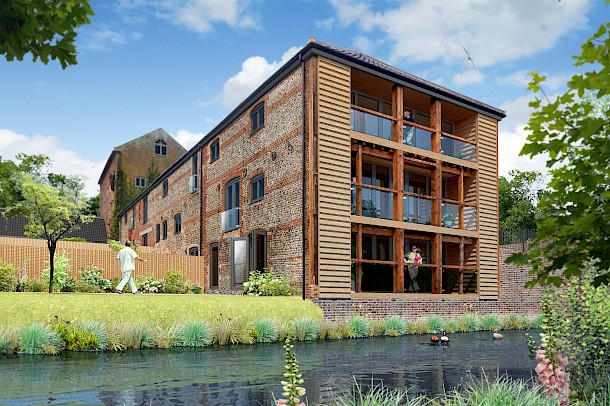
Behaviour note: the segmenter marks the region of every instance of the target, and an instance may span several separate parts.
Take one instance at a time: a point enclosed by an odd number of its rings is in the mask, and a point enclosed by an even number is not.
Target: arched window
[[[161,139],[158,139],[155,143],[155,155],[167,156],[167,146],[165,141]]]

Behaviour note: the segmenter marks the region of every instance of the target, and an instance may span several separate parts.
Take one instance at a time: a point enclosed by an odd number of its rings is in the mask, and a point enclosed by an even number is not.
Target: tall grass
[[[272,320],[266,319],[257,320],[254,324],[254,329],[256,341],[262,343],[268,343],[277,341],[278,335],[278,330],[275,324]]]
[[[433,315],[428,318],[426,322],[427,324],[427,329],[426,333],[433,334],[442,332],[444,330],[445,324],[443,320],[440,316],[434,315]]]
[[[352,332],[352,338],[357,338],[368,337],[369,335],[370,328],[368,320],[361,316],[353,316],[347,323],[350,328],[351,328]]]
[[[407,393],[403,391],[390,389],[380,384],[374,386],[372,381],[370,390],[363,390],[362,386],[354,379],[350,393],[339,396],[335,399],[336,406],[397,406],[401,405],[418,406],[429,405],[428,401],[425,397],[419,396],[409,397]]]
[[[392,316],[386,320],[385,327],[385,335],[392,336],[398,336],[402,335],[406,333],[407,327],[403,319],[397,316]]]
[[[210,327],[207,322],[198,321],[194,321],[182,325],[177,328],[174,341],[175,345],[185,347],[201,347],[209,345],[213,342],[213,336]]]
[[[59,352],[62,346],[62,341],[51,327],[50,325],[41,323],[32,323],[32,324],[23,328],[19,334],[19,352],[26,354],[46,354],[53,355]]]
[[[300,341],[308,341],[317,339],[319,335],[319,328],[316,322],[310,318],[304,317],[298,319],[294,321],[294,337]]]

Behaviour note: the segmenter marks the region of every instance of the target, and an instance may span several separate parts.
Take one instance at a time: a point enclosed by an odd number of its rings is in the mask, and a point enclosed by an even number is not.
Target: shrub
[[[494,315],[485,315],[482,321],[482,326],[484,330],[494,331],[494,330],[502,328],[502,323],[498,317]]]
[[[512,314],[508,315],[506,315],[502,320],[502,325],[504,329],[513,330],[518,330],[523,328],[522,320],[516,315]]]
[[[352,335],[351,337],[355,338],[368,337],[370,328],[368,321],[364,317],[360,316],[354,316],[348,321],[348,325],[352,331]]]
[[[175,345],[186,347],[200,347],[210,345],[213,341],[213,336],[209,325],[205,322],[200,321],[196,321],[181,325],[176,330],[176,337],[174,341]]]
[[[214,342],[220,345],[228,345],[231,340],[231,334],[233,327],[233,323],[231,319],[223,317],[219,317],[217,320],[212,323],[213,339]]]
[[[427,320],[427,329],[426,333],[433,334],[442,332],[444,329],[444,324],[445,324],[441,317],[436,315],[431,315]]]
[[[195,284],[191,286],[190,289],[194,294],[201,294],[202,290],[202,287],[196,284]]]
[[[54,265],[53,286],[55,290],[64,291],[66,288],[66,286],[70,287],[72,284],[69,277],[69,273],[71,266],[71,262],[70,258],[65,255],[66,254],[56,253],[54,257]],[[49,285],[50,281],[50,268],[48,267],[43,270],[42,275],[43,279],[47,286]]]
[[[7,263],[0,262],[0,291],[11,292],[15,291],[17,284],[18,280],[15,276],[15,270],[13,266]]]
[[[109,328],[109,339],[108,348],[116,350],[117,341],[122,344],[119,347],[120,349],[131,348],[137,349],[151,347],[153,343],[153,335],[150,328],[144,324],[120,324]]]
[[[480,331],[480,322],[476,315],[470,313],[466,313],[459,319],[457,323],[459,332],[465,332]]]
[[[258,320],[254,323],[254,327],[255,337],[257,342],[267,343],[276,341],[278,334],[278,330],[274,322],[270,320],[266,319]]]
[[[274,275],[272,269],[266,269],[262,272],[256,271],[251,273],[248,281],[244,283],[244,293],[253,296],[289,296],[293,294],[293,290],[289,282],[285,277]]]
[[[138,280],[137,287],[141,292],[146,293],[164,293],[165,283],[161,280],[157,280],[153,277],[145,277]]]
[[[369,335],[374,337],[381,336],[385,334],[385,321],[383,320],[378,319],[374,319],[370,321],[370,328]]]
[[[294,320],[294,332],[293,336],[300,341],[306,341],[315,340],[319,335],[319,328],[316,322],[312,318],[305,317]]]
[[[152,333],[152,343],[151,343],[153,347],[166,349],[172,347],[176,339],[177,335],[177,331],[176,327],[172,326],[168,328],[163,328],[158,325]]]
[[[62,347],[62,341],[49,325],[37,322],[23,328],[19,334],[19,352],[26,354],[57,354]]]
[[[39,280],[31,279],[27,282],[26,287],[26,291],[33,292],[43,292],[45,289],[45,284]]]
[[[457,322],[452,320],[450,320],[445,323],[445,331],[450,334],[454,333],[460,330]]]
[[[102,275],[104,270],[100,268],[93,265],[89,265],[88,267],[80,270],[80,278],[82,283],[89,286],[94,288],[94,291],[109,291],[113,288],[111,288],[110,280],[103,278]]]
[[[87,242],[87,240],[85,238],[81,237],[66,237],[68,238],[64,238],[60,239],[63,241],[78,242]]]
[[[337,397],[334,404],[338,406],[390,406],[399,405],[420,406],[429,405],[426,397],[422,396],[415,396],[411,398],[405,392],[398,390],[393,390],[380,384],[373,386],[373,381],[371,378],[371,387],[367,390],[363,391],[363,389],[354,378],[351,390],[346,394]]]
[[[164,279],[163,293],[176,294],[182,294],[186,293],[189,289],[189,285],[184,279],[184,275],[179,271],[175,271],[171,270],[167,272],[167,273]]]
[[[396,316],[392,316],[386,320],[385,325],[385,335],[390,336],[398,336],[402,335],[406,333],[406,327],[405,322],[401,318]]]
[[[0,354],[11,354],[17,351],[18,345],[18,340],[16,330],[12,328],[0,326]]]
[[[73,323],[61,320],[56,316],[52,322],[52,328],[62,340],[66,349],[72,351],[96,351],[105,349],[108,341],[108,336],[105,330],[97,323],[92,322],[78,323]]]

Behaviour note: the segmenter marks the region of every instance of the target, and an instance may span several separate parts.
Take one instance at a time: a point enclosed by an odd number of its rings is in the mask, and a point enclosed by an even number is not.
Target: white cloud
[[[91,197],[99,193],[99,188],[97,182],[106,162],[95,162],[84,159],[78,156],[76,152],[63,148],[59,139],[55,136],[38,134],[31,136],[24,135],[8,129],[0,129],[0,139],[2,139],[2,143],[0,143],[0,156],[6,160],[13,159],[17,153],[36,154],[43,154],[49,157],[52,161],[49,171],[66,175],[82,175],[86,177],[84,192]]]
[[[460,86],[465,85],[473,84],[482,83],[484,79],[484,75],[480,71],[476,70],[468,70],[455,74],[452,79],[454,83]]]
[[[124,36],[118,32],[107,29],[103,30],[99,30],[89,31],[82,32],[84,37],[82,47],[86,49],[95,50],[103,50],[107,49],[112,45],[121,45],[127,42]]]
[[[541,172],[544,176],[548,173],[546,166],[547,154],[538,155],[531,159],[527,156],[519,156],[519,153],[525,143],[527,135],[523,125],[513,131],[499,131],[499,149],[498,153],[499,165],[499,176],[507,176],[511,170],[516,169],[523,171],[530,171],[535,170]],[[499,128],[502,128],[501,123]]]
[[[590,6],[588,0],[557,1],[551,0],[528,1],[466,0],[443,1],[439,0],[413,0],[397,3],[397,7],[378,11],[374,10],[374,2],[357,0],[329,0],[334,7],[339,21],[343,26],[356,25],[366,33],[379,29],[393,45],[389,61],[403,60],[418,62],[442,61],[449,64],[459,62],[466,66],[471,64],[463,48],[467,48],[477,68],[489,67],[501,62],[515,60],[552,47],[561,36],[572,30],[583,26],[586,22],[585,16]]]
[[[188,150],[201,140],[205,135],[204,133],[194,133],[184,129],[182,129],[177,131],[176,135],[174,137],[182,146]]]
[[[247,97],[253,91],[275,72],[279,68],[300,50],[300,47],[292,47],[283,54],[280,61],[267,62],[267,59],[261,56],[253,56],[248,58],[243,62],[241,71],[227,80],[224,85],[221,97],[221,103],[227,107],[234,107]]]

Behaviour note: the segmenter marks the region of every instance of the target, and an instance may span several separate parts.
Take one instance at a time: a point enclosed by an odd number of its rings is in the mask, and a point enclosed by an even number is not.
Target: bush
[[[278,330],[273,321],[266,319],[258,320],[254,323],[254,329],[256,341],[266,343],[273,342],[277,340]]]
[[[164,280],[163,293],[176,294],[182,294],[186,293],[189,289],[189,285],[184,279],[183,274],[179,271],[173,271],[169,270],[167,273]]]
[[[145,277],[138,280],[137,287],[141,292],[148,293],[163,293],[165,286],[163,280],[157,280],[153,277]]]
[[[443,331],[445,327],[445,324],[441,317],[436,315],[431,315],[427,320],[427,333],[431,334],[435,334],[439,333]]]
[[[110,280],[102,278],[102,275],[104,270],[100,268],[93,265],[90,265],[80,270],[80,279],[84,284],[94,288],[93,292],[98,291],[102,292],[104,291],[108,291],[112,290]]]
[[[319,335],[319,328],[316,322],[313,319],[306,317],[295,320],[294,325],[294,337],[300,341],[311,340],[315,340]]]
[[[202,287],[196,284],[190,287],[190,290],[195,294],[201,294],[202,290]]]
[[[19,352],[26,354],[46,354],[53,355],[58,353],[62,347],[62,341],[49,325],[40,323],[34,323],[23,328],[19,335]]]
[[[245,294],[253,296],[289,296],[293,294],[293,290],[289,282],[285,277],[273,275],[272,269],[266,269],[262,272],[256,271],[251,273],[248,281],[244,283],[244,290]]]
[[[66,286],[70,287],[71,281],[69,281],[69,273],[71,266],[70,259],[64,254],[60,254],[56,253],[54,257],[54,265],[53,286],[55,290],[64,291]],[[43,270],[42,276],[48,287],[50,281],[50,267],[48,267]]]
[[[39,280],[31,279],[26,284],[26,291],[33,292],[41,292],[45,291],[45,288],[48,287],[48,283],[46,287],[45,284]]]
[[[348,321],[348,325],[351,329],[353,334],[352,335],[353,338],[357,338],[368,337],[370,328],[368,320],[361,316],[354,316]]]
[[[210,345],[213,341],[213,336],[210,327],[206,322],[196,321],[182,325],[177,328],[174,343],[179,346],[186,347],[200,347]]]
[[[385,325],[385,335],[392,336],[398,336],[402,335],[406,333],[406,325],[404,321],[400,317],[392,316],[386,320]]]
[[[0,291],[9,292],[13,292],[16,288],[18,280],[15,276],[15,270],[13,266],[6,263],[0,262]]]

